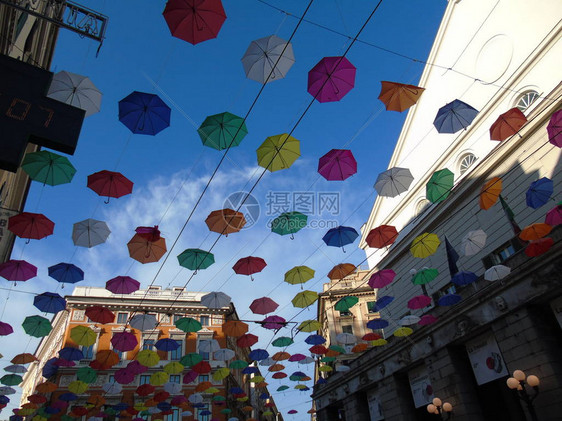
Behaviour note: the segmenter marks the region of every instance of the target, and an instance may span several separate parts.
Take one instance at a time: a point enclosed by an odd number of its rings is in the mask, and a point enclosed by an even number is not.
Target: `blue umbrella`
[[[229,393],[234,394],[241,394],[245,393],[243,389],[239,387],[233,387],[229,389]]]
[[[170,120],[171,110],[157,95],[135,91],[119,102],[119,120],[135,134],[155,135],[170,125]]]
[[[383,319],[372,319],[374,320],[370,320],[367,324],[367,328],[374,330],[387,328],[389,324],[389,322]]]
[[[203,416],[207,416],[212,414],[212,412],[206,409],[201,411],[200,410],[199,415]]]
[[[65,309],[66,307],[66,301],[58,294],[49,292],[45,292],[34,297],[34,306],[40,310],[46,313],[52,313],[54,314]]]
[[[44,408],[44,413],[49,414],[56,414],[60,412],[61,412],[62,409],[58,407],[50,406]],[[41,411],[41,408],[40,409]]]
[[[265,392],[261,394],[260,393],[259,399],[269,399],[270,397],[271,396],[267,393]]]
[[[461,301],[462,297],[460,295],[452,294],[448,294],[439,298],[438,303],[439,306],[450,306],[455,304]]]
[[[259,373],[259,369],[257,367],[249,366],[242,370],[242,374],[255,374]]]
[[[176,341],[172,339],[168,338],[165,338],[158,340],[154,345],[157,350],[166,352],[170,351],[173,351],[179,348],[180,344]]]
[[[48,268],[48,272],[49,276],[61,283],[69,283],[73,284],[80,281],[84,280],[84,273],[81,269],[74,265],[69,263],[59,263],[59,264],[52,266]]]
[[[2,395],[1,397],[0,395],[0,404],[6,404],[10,402],[10,399],[6,396]]]
[[[310,345],[318,345],[326,343],[326,339],[320,335],[314,334],[310,334],[305,340],[306,343]]]
[[[196,403],[191,405],[193,406],[191,407],[198,408],[205,407],[205,404],[203,403]]]
[[[321,377],[320,377],[316,383],[316,385],[323,384],[327,383],[327,380]]]
[[[457,99],[440,108],[433,123],[439,133],[455,133],[462,129],[466,129],[472,122],[478,113],[478,111],[469,105]]]
[[[256,349],[252,351],[251,351],[249,355],[249,358],[257,361],[265,359],[269,357],[269,353],[266,350],[262,349]]]
[[[54,358],[49,359],[45,364],[42,370],[42,376],[46,378],[49,378],[54,375],[57,374],[58,368],[56,364],[55,364],[58,359],[59,358],[54,357]]]
[[[553,181],[548,178],[544,177],[537,180],[532,183],[526,193],[526,205],[532,208],[536,209],[542,206],[548,202],[550,198],[553,193]]]
[[[58,398],[59,400],[66,401],[66,402],[73,401],[78,399],[78,397],[76,394],[69,392],[61,394]]]
[[[339,226],[331,229],[323,236],[323,241],[329,246],[338,247],[342,247],[346,245],[354,242],[359,235],[355,229],[351,227]]]
[[[124,410],[128,409],[130,405],[126,403],[122,402],[121,402],[114,405],[113,404],[112,409],[119,412]]]
[[[478,279],[478,276],[472,272],[464,271],[462,271],[457,273],[452,277],[451,282],[455,284],[455,285],[462,286],[470,284],[474,282]]]
[[[381,296],[376,302],[373,311],[378,311],[389,305],[394,299],[394,297],[390,296]]]
[[[159,402],[156,407],[162,411],[167,411],[171,409],[171,404],[167,402],[163,401],[164,402]]]
[[[80,349],[72,347],[64,347],[66,348],[62,348],[59,352],[59,357],[62,359],[70,361],[75,361],[84,359],[84,355],[82,351]]]

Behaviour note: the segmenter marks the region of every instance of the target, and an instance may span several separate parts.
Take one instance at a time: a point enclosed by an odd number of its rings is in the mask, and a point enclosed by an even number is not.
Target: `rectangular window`
[[[86,347],[87,346],[82,346],[80,347],[83,354],[85,360],[92,360],[94,357],[94,344],[91,345]]]
[[[145,384],[149,384],[150,382],[150,375],[140,375],[139,384],[141,385]]]
[[[153,350],[154,344],[155,344],[155,340],[153,339],[144,339],[143,343],[142,350]]]
[[[367,308],[369,313],[376,313],[376,301],[368,301],[367,304]]]
[[[339,314],[340,312],[340,317],[347,317],[352,315],[350,311],[340,311]]]
[[[202,326],[209,326],[209,316],[200,316],[200,322]]]
[[[181,421],[182,419],[181,413],[179,408],[175,408],[172,410],[172,414],[170,414],[165,416],[165,421]]]
[[[173,317],[173,324],[175,325],[179,319],[183,318],[184,317],[183,315],[175,314]]]
[[[198,378],[198,383],[201,383],[209,381],[209,375],[199,375]]]
[[[487,269],[494,265],[501,264],[510,257],[516,253],[523,248],[523,244],[519,241],[520,240],[516,237],[505,243],[489,254],[482,259],[484,265],[486,269]]]
[[[176,361],[180,360],[183,355],[183,340],[176,340],[176,343],[178,343],[179,347],[175,350],[169,352],[169,360]]]
[[[353,334],[353,329],[352,325],[342,325],[342,332],[345,333]]]
[[[206,404],[204,406],[197,409],[197,420],[200,421],[209,421],[209,415],[204,415],[200,414],[204,411],[205,414],[208,412],[209,412],[209,406],[210,405]]]
[[[128,313],[118,313],[117,318],[117,323],[120,324],[126,324],[128,320]]]
[[[181,375],[170,375],[169,378],[169,382],[172,383],[181,383]]]

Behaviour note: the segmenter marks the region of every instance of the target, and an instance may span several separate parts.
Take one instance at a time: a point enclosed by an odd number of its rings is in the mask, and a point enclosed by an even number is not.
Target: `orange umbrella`
[[[104,405],[106,401],[104,397],[100,395],[91,395],[86,402],[92,404],[97,407]]]
[[[276,363],[278,364],[274,364],[269,367],[268,371],[273,372],[283,371],[281,370],[285,369],[285,366],[281,364],[280,364]]]
[[[523,113],[516,107],[515,107],[500,115],[490,128],[490,136],[491,140],[502,141],[517,133],[527,121],[527,119]]]
[[[289,353],[280,351],[280,352],[275,353],[271,358],[275,361],[281,361],[289,359],[292,356]]]
[[[46,381],[46,382],[41,383],[36,386],[35,390],[40,393],[51,393],[55,391],[58,387],[58,385],[54,383]]]
[[[336,351],[337,350],[328,349],[328,350],[325,354],[325,356],[332,357],[334,357],[340,355],[340,352]]]
[[[525,241],[532,241],[537,240],[544,237],[550,233],[553,228],[549,225],[544,223],[534,223],[524,228],[519,235],[519,238]]]
[[[248,405],[249,406],[245,406],[241,409],[244,410],[242,411],[249,412],[253,410],[253,407]]]
[[[157,262],[167,251],[165,240],[163,237],[153,242],[136,233],[128,243],[127,246],[129,250],[130,257],[144,264],[152,262]]]
[[[401,112],[416,104],[419,98],[425,89],[418,86],[386,81],[381,81],[381,91],[378,98],[385,104],[387,111],[396,111]]]
[[[381,248],[392,245],[398,237],[398,232],[394,226],[388,225],[382,225],[375,228],[370,231],[366,238],[366,241],[369,247],[374,248]]]
[[[365,351],[367,349],[368,345],[364,343],[362,343],[355,345],[351,350],[352,352],[357,353]]]
[[[22,353],[17,355],[10,361],[14,364],[27,364],[34,361],[38,361],[38,359],[33,355],[29,353]]]
[[[343,263],[335,266],[332,269],[328,274],[329,279],[332,280],[337,280],[342,279],[347,276],[351,274],[356,270],[356,266],[352,264],[348,263]]]
[[[213,386],[211,382],[209,381],[205,381],[203,382],[198,384],[195,390],[198,392],[202,392],[212,387]]]
[[[211,212],[208,216],[205,221],[210,231],[211,231],[227,235],[231,233],[239,232],[243,228],[246,223],[243,213],[226,208],[227,209],[218,210]]]
[[[480,209],[487,210],[495,204],[502,190],[502,180],[498,177],[494,177],[486,182],[482,187],[479,199]]]
[[[119,357],[117,353],[111,350],[101,350],[96,353],[95,361],[98,361],[101,366],[107,369],[111,368],[119,362]]]
[[[245,323],[240,321],[230,320],[223,324],[222,328],[224,333],[229,336],[235,337],[239,337],[243,335],[248,332],[248,325]]]
[[[267,388],[268,384],[268,383],[264,381],[264,382],[257,383],[255,384],[255,388]]]

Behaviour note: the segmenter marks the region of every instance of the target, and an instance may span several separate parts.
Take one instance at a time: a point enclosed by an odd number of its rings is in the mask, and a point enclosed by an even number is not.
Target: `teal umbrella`
[[[48,319],[40,316],[34,315],[36,316],[29,316],[25,318],[22,324],[24,331],[31,336],[38,337],[43,337],[48,335],[52,329],[52,327]]]
[[[175,326],[179,329],[187,333],[194,332],[196,332],[202,329],[202,324],[198,321],[192,318],[188,317],[182,317],[176,321]]]
[[[278,386],[277,391],[283,391],[289,389],[289,386],[283,385],[279,387]]]
[[[359,299],[355,296],[347,296],[337,301],[334,307],[337,310],[341,312],[347,312],[353,306],[358,303]]]
[[[273,220],[271,227],[272,232],[276,233],[280,235],[284,235],[291,234],[291,239],[295,238],[292,234],[297,232],[301,229],[305,227],[307,223],[307,215],[299,212],[293,211],[295,212],[289,212],[283,213]]]
[[[429,201],[433,203],[437,203],[445,200],[448,196],[450,192],[453,187],[454,181],[454,175],[449,169],[445,168],[445,169],[437,171],[432,175],[430,179],[426,185],[426,196]]]
[[[9,374],[2,376],[0,379],[0,383],[1,383],[7,386],[11,386],[20,384],[23,380],[21,376],[14,374]]]
[[[37,152],[28,153],[23,160],[21,167],[29,176],[33,180],[38,181],[53,186],[61,184],[70,183],[77,170],[66,157],[47,151],[42,150]]]
[[[272,342],[272,345],[278,347],[285,347],[290,345],[294,343],[294,341],[292,338],[288,337],[279,337]]]
[[[204,145],[218,150],[222,150],[231,147],[238,146],[248,132],[243,118],[237,116],[228,112],[222,112],[224,113],[209,116],[205,119],[199,128],[198,133]]]
[[[196,272],[200,269],[206,269],[214,263],[214,255],[211,253],[203,250],[197,249],[187,249],[177,256],[180,265],[188,269],[192,270]]]

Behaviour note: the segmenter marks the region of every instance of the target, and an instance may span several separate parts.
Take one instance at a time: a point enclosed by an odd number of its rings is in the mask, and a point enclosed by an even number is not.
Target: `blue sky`
[[[321,239],[330,224],[352,226],[358,230],[365,221],[376,196],[372,186],[379,172],[385,170],[406,114],[385,111],[378,97],[381,79],[416,84],[424,65],[360,42],[354,44],[346,57],[357,67],[355,87],[341,102],[314,103],[292,135],[301,141],[301,156],[291,169],[264,175],[253,193],[261,206],[259,220],[250,228],[220,239],[213,251],[217,263],[191,278],[192,272],[178,267],[175,256],[188,247],[209,249],[219,234],[209,232],[203,221],[211,210],[221,209],[230,193],[248,190],[261,174],[261,167],[257,167],[255,150],[268,136],[289,132],[312,98],[306,91],[307,73],[322,57],[342,55],[351,40],[304,21],[292,41],[296,62],[285,79],[268,84],[246,123],[249,132],[240,146],[232,149],[157,279],[153,280],[160,263],[142,265],[129,258],[126,245],[138,225],[159,225],[170,248],[222,154],[202,145],[196,129],[206,116],[226,111],[244,116],[262,85],[246,78],[240,60],[251,40],[274,34],[287,40],[298,21],[257,0],[224,0],[227,19],[217,38],[194,46],[171,36],[162,15],[165,1],[123,0],[116,1],[85,1],[81,3],[109,16],[107,37],[96,59],[97,43],[61,29],[52,68],[87,75],[103,93],[102,111],[85,119],[78,147],[71,161],[78,170],[71,184],[51,187],[33,183],[25,210],[43,213],[55,222],[55,235],[26,245],[18,239],[12,258],[24,258],[39,267],[39,276],[11,291],[0,290],[2,301],[6,300],[2,320],[11,323],[17,332],[0,340],[6,363],[18,352],[33,352],[37,343],[20,330],[24,315],[40,313],[32,306],[32,293],[57,290],[69,294],[72,288],[62,289],[47,274],[47,266],[72,261],[86,272],[85,285],[103,286],[112,276],[130,274],[146,287],[151,283],[164,286],[184,286],[193,291],[211,291],[219,288],[231,296],[242,319],[260,320],[247,310],[252,300],[270,294],[280,305],[278,315],[298,321],[316,318],[315,306],[300,313],[289,302],[301,288],[283,283],[283,274],[293,266],[305,264],[316,270],[316,275],[304,288],[320,292],[332,265],[343,262],[359,263],[366,257],[355,243],[342,250],[325,246]],[[361,34],[360,40],[425,61],[447,2],[385,1]],[[294,240],[269,233],[266,223],[278,213],[269,214],[268,196],[278,198],[296,192],[312,194],[317,201],[319,192],[339,195],[339,212],[316,212],[308,218],[324,228],[302,230]],[[132,135],[117,119],[117,102],[134,90],[158,94],[172,109],[171,126],[155,136]],[[308,20],[353,37],[377,3],[369,0],[316,0],[307,15]],[[103,169],[120,171],[135,183],[134,194],[106,203],[86,187],[86,176]],[[333,148],[351,148],[358,162],[358,173],[344,182],[327,182],[316,173],[318,158]],[[71,238],[72,224],[91,217],[106,221],[113,232],[107,243],[91,249],[74,248]],[[302,419],[311,405],[309,392],[290,391],[274,394],[278,407],[288,419]],[[241,256],[263,256],[269,266],[253,280],[233,273],[231,267]],[[267,2],[299,16],[308,2],[291,0]],[[254,326],[250,327],[260,338],[260,346],[267,346],[273,333]],[[304,333],[286,351],[307,353]],[[272,393],[282,382],[268,378]],[[286,369],[289,374],[304,367],[293,364]],[[299,415],[287,416],[289,409],[298,409]],[[305,370],[312,375],[312,364]],[[278,335],[289,336],[288,329]]]

